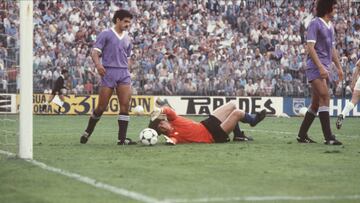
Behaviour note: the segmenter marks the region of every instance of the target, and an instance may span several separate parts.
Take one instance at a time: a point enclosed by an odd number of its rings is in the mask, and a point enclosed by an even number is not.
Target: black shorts
[[[220,127],[221,123],[221,122],[219,119],[212,115],[210,115],[209,118],[206,119],[200,122],[207,128],[208,132],[209,131],[213,138],[216,143],[222,143],[229,142],[230,140],[230,139],[226,132]]]

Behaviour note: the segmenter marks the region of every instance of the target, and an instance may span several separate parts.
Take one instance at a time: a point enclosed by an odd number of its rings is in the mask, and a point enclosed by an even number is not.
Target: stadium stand
[[[92,46],[96,39],[96,35],[102,30],[111,26],[111,14],[119,8],[130,9],[135,15],[132,27],[129,32],[133,39],[134,48],[129,62],[134,94],[179,95],[272,96],[308,96],[310,91],[304,73],[306,58],[305,38],[307,25],[312,18],[314,4],[312,0],[291,1],[289,0],[261,1],[249,0],[146,1],[46,1],[40,0],[34,2],[34,91],[38,93],[49,93],[54,79],[58,78],[61,67],[68,69],[71,76],[67,84],[73,94],[87,94],[96,93],[100,79],[89,55]],[[336,37],[337,45],[346,78],[344,84],[332,84],[332,95],[337,96],[348,95],[347,87],[350,83],[352,70],[360,53],[360,4],[352,1],[339,0],[338,14],[335,18]],[[17,90],[17,68],[14,64],[18,59],[19,24],[17,3],[12,1],[1,1],[0,6],[1,15],[0,30],[0,92],[13,92]]]

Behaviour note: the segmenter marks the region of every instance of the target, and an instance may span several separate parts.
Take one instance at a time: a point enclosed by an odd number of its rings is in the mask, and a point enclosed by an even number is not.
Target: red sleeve
[[[162,112],[166,115],[168,120],[170,121],[175,120],[177,116],[176,112],[169,107],[163,107],[162,110]]]

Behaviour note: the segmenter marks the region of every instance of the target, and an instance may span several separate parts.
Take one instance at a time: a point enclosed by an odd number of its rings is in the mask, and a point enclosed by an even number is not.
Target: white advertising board
[[[268,114],[275,115],[283,112],[283,97],[222,97],[214,96],[216,97],[198,96],[157,96],[155,99],[159,98],[163,100],[167,100],[171,107],[174,108],[179,115],[207,115],[212,113],[215,109],[224,104],[230,101],[235,101],[238,108],[252,114],[266,108]]]

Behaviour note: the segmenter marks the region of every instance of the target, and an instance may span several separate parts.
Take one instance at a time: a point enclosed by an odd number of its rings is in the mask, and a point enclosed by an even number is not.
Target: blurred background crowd
[[[32,66],[34,71],[34,93],[49,93],[55,80],[59,77],[61,69],[68,69],[71,77],[67,81],[67,86],[72,94],[97,94],[100,78],[90,57],[90,52],[99,32],[112,26],[111,19],[115,10],[121,8],[130,10],[135,16],[129,34],[132,38],[134,47],[128,63],[132,79],[133,94],[146,95],[214,95],[237,96],[309,96],[310,90],[305,76],[306,60],[306,28],[313,17],[314,0],[206,0],[184,1],[179,0],[169,1],[130,0],[126,1],[71,1],[57,0],[51,1],[35,0],[34,5],[34,58]],[[349,87],[352,72],[360,55],[360,3],[352,0],[338,0],[338,11],[333,21],[336,32],[336,44],[346,79],[341,83],[331,82],[331,95],[336,96],[348,96],[352,93]],[[19,5],[14,1],[0,1],[0,92],[16,92],[19,88]],[[336,80],[338,75],[333,75],[332,79]]]

